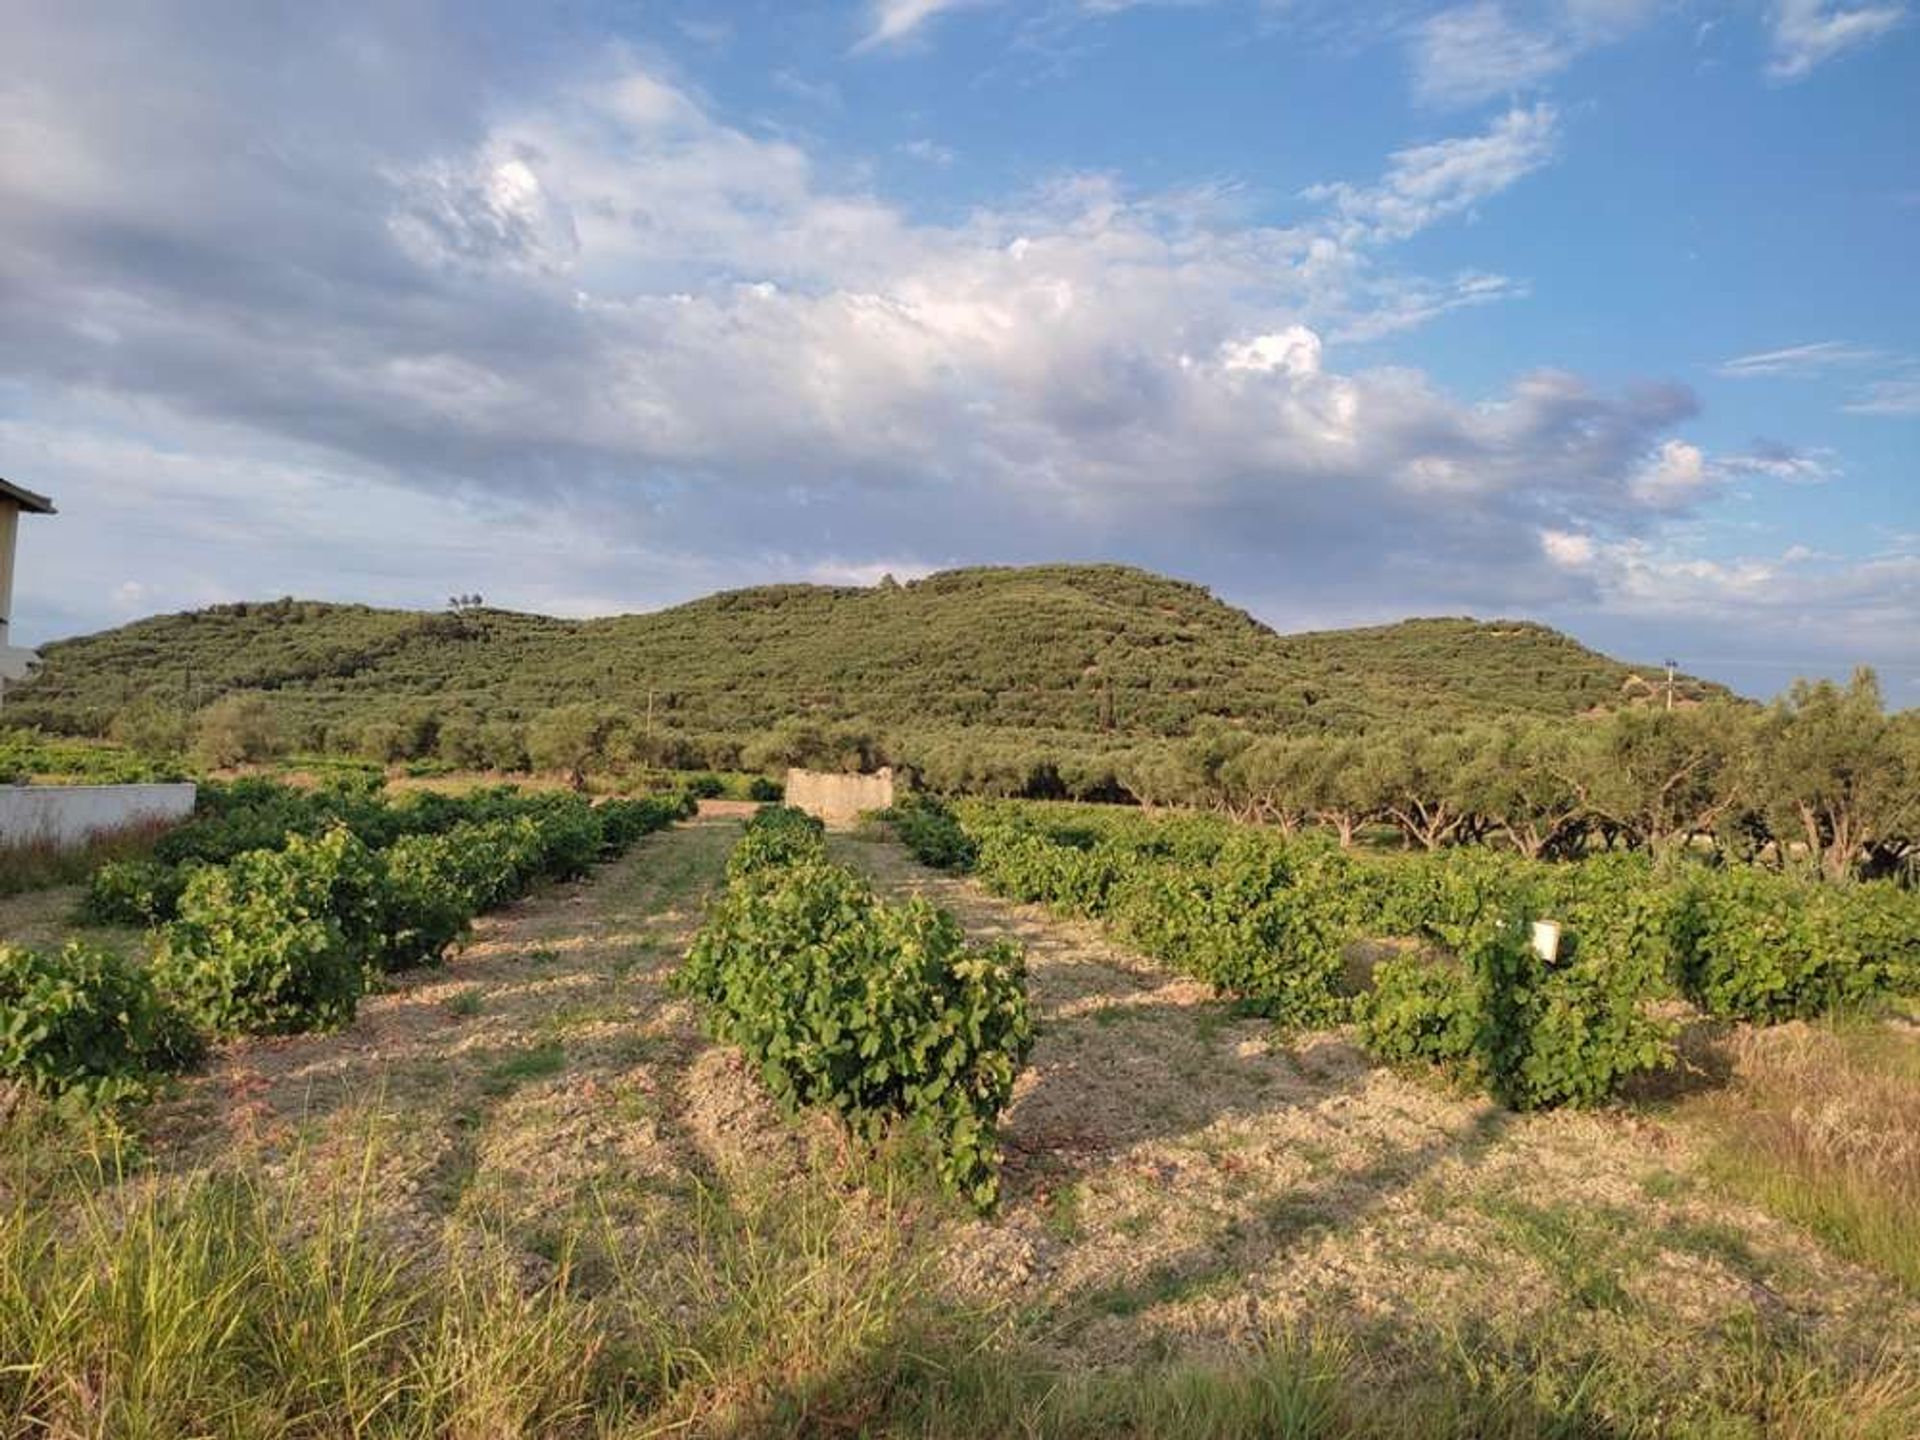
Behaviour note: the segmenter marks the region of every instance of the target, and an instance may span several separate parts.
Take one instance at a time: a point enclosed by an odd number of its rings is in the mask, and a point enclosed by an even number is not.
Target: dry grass
[[[661,1435],[1526,1437],[1556,1435],[1899,1437],[1920,1433],[1920,1306],[1891,1282],[1702,1182],[1695,1162],[1726,1116],[1686,1103],[1699,1128],[1644,1114],[1509,1117],[1375,1069],[1337,1033],[1278,1043],[1269,1030],[1079,929],[912,869],[894,847],[840,841],[895,887],[928,885],[977,932],[1014,928],[1030,945],[1045,1032],[1009,1124],[1009,1201],[992,1222],[957,1213],[924,1183],[911,1146],[875,1156],[841,1146],[832,1128],[773,1112],[748,1070],[664,987],[736,831],[709,820],[652,837],[588,885],[558,888],[490,917],[447,971],[400,978],[341,1033],[235,1045],[145,1119],[147,1152],[23,1111],[0,1126],[0,1434],[87,1436],[639,1437]],[[1860,1063],[1915,1079],[1877,1051]]]
[[[1836,1250],[1878,1268],[1920,1295],[1920,1032],[1905,1024],[1840,1023],[1739,1032],[1729,1039],[1735,1082],[1689,1103],[1685,1112],[1707,1124],[1715,1138],[1709,1164],[1725,1183],[1775,1214],[1807,1228]]]
[[[172,827],[169,821],[150,821],[98,833],[81,846],[59,846],[50,841],[36,841],[0,846],[0,897],[75,884],[87,879],[98,866],[113,861],[140,859],[149,855],[160,836]]]

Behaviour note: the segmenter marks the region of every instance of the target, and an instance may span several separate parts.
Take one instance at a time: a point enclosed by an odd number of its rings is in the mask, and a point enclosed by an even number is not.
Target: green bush
[[[1342,992],[1345,946],[1355,938],[1414,937],[1459,959],[1401,955],[1382,964],[1358,1008],[1369,1044],[1384,1060],[1441,1064],[1521,1108],[1598,1101],[1627,1076],[1670,1060],[1669,1031],[1647,1015],[1648,1002],[1670,992],[1668,973],[1676,953],[1678,883],[1653,874],[1644,861],[1604,859],[1585,866],[1545,867],[1484,851],[1377,860],[1355,858],[1313,837],[1292,838],[1207,818],[1158,823],[1059,806],[1035,811],[967,805],[959,813],[978,850],[977,875],[998,892],[1106,921],[1141,950],[1292,1027],[1340,1020],[1354,1006]],[[1567,927],[1565,962],[1550,968],[1535,960],[1518,919],[1550,913]]]
[[[98,867],[89,878],[87,888],[80,901],[78,919],[84,924],[151,926],[173,916],[195,864],[170,865],[156,861],[111,861]]]
[[[366,944],[377,928],[379,876],[371,852],[342,827],[314,840],[296,836],[283,851],[250,851],[225,866],[202,869],[187,883],[176,919],[161,930],[153,967],[156,981],[210,1031],[220,1034],[292,1033],[338,1026],[352,1020],[365,980]]]
[[[1860,1005],[1888,992],[1914,989],[1920,965],[1920,898],[1883,881],[1834,886],[1745,866],[1696,875],[1679,903],[1676,922],[1681,980],[1689,999],[1714,1016],[1766,1023]]]
[[[540,797],[529,812],[539,831],[544,872],[548,878],[563,881],[585,877],[602,854],[605,838],[603,827],[592,806],[575,794],[551,793]]]
[[[162,997],[147,971],[115,952],[75,941],[55,952],[0,945],[0,1074],[50,1096],[74,1091],[93,1101],[110,1102],[144,1094],[154,1073],[180,1069],[198,1058],[201,1044],[187,1020]]]
[[[593,811],[601,824],[603,836],[603,855],[608,858],[622,854],[643,836],[670,825],[676,820],[689,817],[698,807],[690,791],[682,791],[633,799],[614,799],[601,802]]]
[[[1371,991],[1359,999],[1356,1008],[1363,1043],[1379,1059],[1396,1065],[1425,1064],[1439,1067],[1476,1084],[1484,1080],[1484,1071],[1476,1062],[1483,1020],[1479,989],[1467,967],[1450,955],[1416,951],[1398,954],[1381,961],[1373,970]]]
[[[977,847],[949,808],[933,796],[918,794],[909,796],[890,811],[887,817],[898,837],[921,863],[937,869],[964,872],[972,869],[977,856]]]
[[[448,834],[403,837],[376,857],[381,872],[374,932],[367,959],[380,970],[392,971],[442,962],[449,947],[465,936],[479,907],[463,881],[461,859],[453,853],[458,841]]]
[[[762,869],[777,868],[805,861],[826,859],[825,828],[819,819],[793,807],[777,806],[763,808],[750,819],[728,862],[728,878],[738,878]]]
[[[761,803],[780,803],[784,798],[784,783],[765,776],[755,776],[747,783],[746,798],[751,801]]]
[[[1433,1063],[1517,1109],[1596,1104],[1611,1098],[1628,1077],[1673,1064],[1672,1025],[1647,1013],[1649,986],[1645,974],[1597,960],[1548,964],[1533,952],[1524,923],[1516,916],[1483,923],[1460,958],[1417,953],[1393,957],[1376,968],[1373,989],[1357,1003],[1362,1043],[1387,1063]]]
[[[991,1208],[998,1196],[997,1122],[1033,1040],[1022,955],[1010,941],[972,949],[952,916],[918,899],[896,907],[880,903],[865,880],[806,851],[805,836],[818,834],[785,813],[765,812],[770,818],[740,846],[757,845],[752,862],[740,866],[696,939],[677,977],[676,986],[708,1003],[715,1036],[737,1044],[757,1063],[774,1096],[787,1105],[831,1108],[856,1133],[872,1139],[889,1123],[902,1118],[931,1138],[944,1183],[982,1209]],[[773,858],[774,837],[801,853],[787,860]]]

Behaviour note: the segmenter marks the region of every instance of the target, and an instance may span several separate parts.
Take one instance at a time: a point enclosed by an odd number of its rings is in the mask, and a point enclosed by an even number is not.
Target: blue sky
[[[1439,613],[1536,616],[1628,658],[1679,660],[1763,697],[1795,676],[1875,663],[1897,703],[1920,699],[1920,7],[1888,0],[1337,4],[1322,0],[906,0],[763,4],[23,4],[0,13],[0,336],[0,475],[55,495],[63,514],[25,527],[15,633],[30,643],[168,609],[282,594],[420,606],[476,589],[494,603],[574,615],[649,608],[728,586],[801,579],[856,583],[961,564],[1116,558],[1199,580],[1285,630]]]

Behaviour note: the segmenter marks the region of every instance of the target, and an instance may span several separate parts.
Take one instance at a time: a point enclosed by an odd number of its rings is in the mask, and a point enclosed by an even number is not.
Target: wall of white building
[[[193,782],[98,786],[0,785],[0,846],[48,843],[64,848],[77,846],[93,836],[135,826],[184,820],[193,812],[198,787]]]

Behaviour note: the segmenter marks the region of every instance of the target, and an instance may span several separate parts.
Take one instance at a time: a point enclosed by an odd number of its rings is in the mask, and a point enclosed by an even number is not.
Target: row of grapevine
[[[971,803],[954,814],[923,802],[899,832],[930,863],[967,864],[997,893],[1105,922],[1146,952],[1291,1026],[1359,1019],[1363,1038],[1385,1059],[1443,1062],[1520,1108],[1601,1101],[1632,1073],[1672,1063],[1671,1024],[1653,1017],[1654,1002],[1683,997],[1715,1017],[1763,1022],[1818,1013],[1920,988],[1920,896],[1886,882],[1833,886],[1746,867],[1720,869],[1614,853],[1559,866],[1483,851],[1362,858],[1322,842],[1201,817],[1160,820],[1090,808]],[[1349,965],[1351,942],[1362,939],[1424,942],[1361,976]],[[1554,962],[1541,961],[1527,941],[1531,921],[1548,916],[1561,923],[1565,940]]]
[[[713,906],[676,979],[680,990],[705,1002],[715,1037],[737,1045],[758,1065],[769,1089],[785,1106],[830,1109],[857,1134],[869,1140],[902,1119],[929,1139],[943,1180],[951,1189],[984,1210],[998,1199],[997,1125],[1033,1041],[1023,954],[1008,940],[971,948],[954,917],[923,900],[884,904],[862,877],[828,861],[819,822],[781,806],[759,811],[730,859],[727,890]]]
[[[454,796],[420,790],[390,797],[374,784],[351,778],[308,791],[262,778],[203,785],[193,819],[161,836],[149,860],[108,863],[96,869],[82,902],[81,917],[84,923],[151,925],[171,919],[195,869],[226,865],[242,854],[283,849],[295,838],[314,839],[341,827],[371,849],[383,850],[406,837],[443,834],[459,826],[529,817],[550,817],[549,829],[570,834],[568,873],[580,874],[595,855],[597,825],[611,822],[621,805],[657,805],[655,800],[609,802],[595,809],[596,821],[568,820],[587,808],[577,795],[527,792],[499,785]]]
[[[685,796],[587,803],[576,796],[519,796],[490,790],[466,799],[390,807],[407,819],[432,812],[432,829],[387,828],[390,842],[376,848],[343,816],[317,835],[292,830],[277,845],[242,851],[223,863],[184,862],[168,906],[171,917],[156,924],[151,963],[144,965],[99,946],[76,941],[55,952],[0,946],[0,1075],[48,1093],[78,1092],[89,1101],[116,1100],[143,1090],[153,1075],[189,1064],[210,1036],[293,1033],[342,1025],[353,1018],[360,998],[383,973],[439,962],[479,913],[506,903],[543,880],[571,879],[691,811]]]

